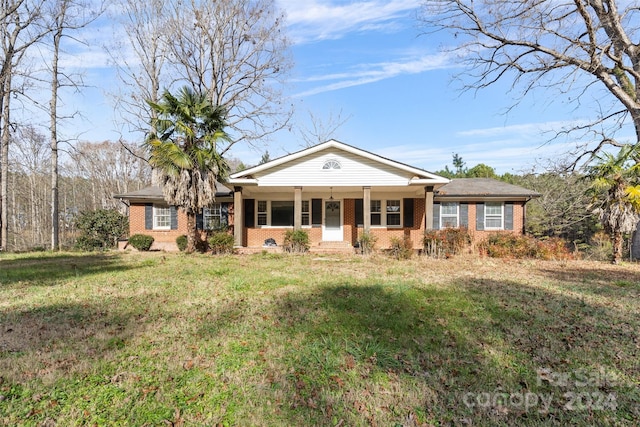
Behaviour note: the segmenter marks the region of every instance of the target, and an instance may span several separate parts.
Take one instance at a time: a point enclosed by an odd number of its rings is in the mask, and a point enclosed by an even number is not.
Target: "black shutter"
[[[355,199],[355,218],[356,226],[363,226],[364,222],[363,200],[364,199]]]
[[[311,211],[312,221],[311,219],[312,226],[321,226],[322,224],[322,199],[312,199],[312,213]]]
[[[485,218],[485,207],[484,203],[477,203],[476,206],[476,230],[482,231],[485,227],[485,222],[484,224]]]
[[[244,199],[244,227],[251,228],[255,227],[255,199]]]
[[[178,226],[177,209],[175,206],[170,206],[170,214],[171,230],[177,230]]]
[[[514,228],[514,207],[513,203],[505,203],[504,208],[504,224],[505,230],[513,230]]]
[[[414,198],[404,198],[403,201],[403,227],[410,228],[414,227]]]
[[[433,206],[433,218],[432,229],[437,230],[441,229],[440,228],[440,203],[434,203]]]
[[[462,227],[468,228],[469,219],[468,216],[468,203],[460,203],[459,208],[459,226]]]
[[[201,230],[205,229],[204,228],[204,217],[203,210],[200,210],[200,212],[196,214],[196,229]]]
[[[150,203],[145,205],[145,230],[149,230],[153,229],[153,204],[150,204]]]
[[[229,203],[221,203],[221,217],[220,222],[221,228],[227,228],[229,223],[228,216],[229,218]]]

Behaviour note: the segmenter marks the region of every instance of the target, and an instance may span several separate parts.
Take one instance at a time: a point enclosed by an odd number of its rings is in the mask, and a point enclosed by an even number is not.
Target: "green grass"
[[[591,262],[508,261],[460,257],[447,260],[414,259],[402,262],[381,256],[317,258],[311,255],[213,256],[152,253],[122,254],[37,254],[0,254],[0,425],[241,425],[406,426],[435,425],[634,425],[640,417],[640,287],[640,265],[613,266]],[[548,407],[533,397],[549,399]]]

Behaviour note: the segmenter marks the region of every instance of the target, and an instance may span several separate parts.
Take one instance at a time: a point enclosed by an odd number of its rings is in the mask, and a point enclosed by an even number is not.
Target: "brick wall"
[[[132,203],[129,208],[129,235],[142,234],[152,236],[155,240],[150,250],[158,250],[177,251],[176,238],[187,233],[187,217],[185,213],[182,209],[177,209],[177,224],[178,226],[176,230],[159,230],[145,229],[145,204],[136,204]],[[230,205],[229,214],[229,232],[233,234],[233,212],[232,205]],[[204,231],[200,231],[200,238],[203,240],[207,238],[207,233]]]
[[[177,236],[186,234],[186,216],[182,210],[178,209],[178,230],[145,230],[145,204],[131,204],[129,211],[130,229],[130,234],[145,234],[153,236],[155,240],[153,249],[160,249],[173,250]],[[425,222],[425,200],[417,197],[414,202],[414,227],[401,229],[381,227],[371,227],[371,234],[377,237],[376,247],[380,249],[390,248],[391,237],[402,238],[408,236],[413,240],[415,249],[421,248]],[[488,235],[498,233],[506,233],[521,234],[523,229],[524,213],[524,202],[515,202],[514,207],[514,230],[496,231],[479,231],[475,229],[476,203],[469,203],[468,207],[469,223],[469,231],[474,241],[478,242],[486,239]],[[256,228],[244,229],[243,241],[245,246],[252,247],[262,247],[266,238],[274,238],[278,245],[282,245],[286,231],[290,228]],[[343,218],[344,240],[354,245],[364,229],[356,226],[354,199],[345,199],[343,203]],[[311,245],[316,246],[322,239],[322,227],[308,228],[303,228],[309,233]],[[233,205],[230,205],[229,216],[230,232],[233,232]]]

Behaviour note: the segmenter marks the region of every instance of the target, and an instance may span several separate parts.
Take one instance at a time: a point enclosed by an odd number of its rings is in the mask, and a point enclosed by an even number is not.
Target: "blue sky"
[[[452,43],[443,35],[422,35],[416,18],[421,0],[372,0],[368,1],[308,0],[275,0],[286,11],[289,35],[293,42],[294,65],[288,90],[296,109],[292,124],[308,127],[310,112],[323,122],[340,114],[350,118],[332,135],[337,140],[433,172],[451,166],[452,153],[458,153],[470,168],[481,162],[492,166],[500,173],[518,173],[559,157],[574,146],[569,140],[549,141],[554,132],[568,123],[585,119],[586,112],[561,103],[549,103],[549,93],[536,93],[505,114],[514,101],[506,81],[478,92],[460,92],[460,85],[451,78],[461,70],[455,60],[441,51]],[[95,87],[86,90],[77,100],[77,106],[83,110],[87,121],[72,126],[82,132],[81,138],[96,141],[129,137],[115,120],[107,92],[117,84],[112,71],[106,65],[104,53],[89,51],[81,58],[84,64],[95,64],[86,70],[85,82]],[[274,135],[267,148],[273,158],[301,149],[303,143],[297,133],[285,130]],[[238,144],[231,153],[247,164],[257,163],[262,153]],[[108,37],[109,31],[104,30],[99,36]]]

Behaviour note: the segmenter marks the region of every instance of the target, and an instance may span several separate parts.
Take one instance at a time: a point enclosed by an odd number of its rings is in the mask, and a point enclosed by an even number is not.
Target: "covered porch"
[[[402,188],[386,186],[334,186],[324,187],[310,186],[262,187],[245,185],[234,187],[234,241],[237,248],[249,248],[257,250],[269,249],[272,242],[281,247],[286,231],[300,229],[308,233],[312,252],[353,252],[364,232],[375,237],[379,249],[389,248],[392,238],[410,237],[416,248],[421,247],[424,232],[433,222],[433,186],[415,185]]]

